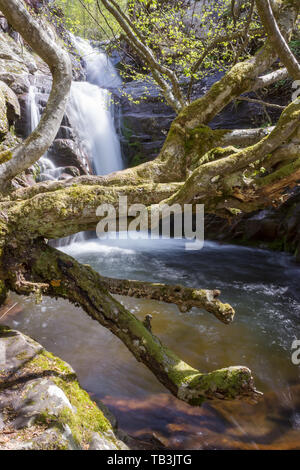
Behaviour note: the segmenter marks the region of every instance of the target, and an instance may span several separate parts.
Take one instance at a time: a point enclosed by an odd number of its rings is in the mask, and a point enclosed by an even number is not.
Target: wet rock
[[[298,186],[291,191],[287,200],[277,208],[271,206],[269,209],[233,218],[228,224],[228,221],[212,215],[206,215],[205,229],[207,238],[222,241],[231,241],[237,243],[249,244],[256,245],[263,248],[269,248],[283,251],[287,251],[295,255],[297,260],[300,260],[299,256],[300,248],[300,187]]]
[[[66,167],[66,166],[79,168],[78,169],[81,175],[88,173],[87,169],[82,161],[82,157],[79,149],[77,143],[70,139],[56,139],[53,143],[48,152],[49,157],[56,166],[61,167]]]
[[[23,334],[0,325],[0,430],[5,431],[0,436],[0,450],[55,450],[70,449],[120,450],[129,449],[119,438],[112,425],[100,409],[80,387],[73,369],[66,363],[44,350],[42,346]]]

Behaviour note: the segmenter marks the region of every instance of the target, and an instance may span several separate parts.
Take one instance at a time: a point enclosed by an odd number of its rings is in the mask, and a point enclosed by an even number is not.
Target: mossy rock
[[[8,441],[0,445],[0,449],[29,449],[60,450],[64,449],[75,450],[85,450],[91,447],[100,450],[114,450],[127,449],[126,445],[118,439],[112,425],[103,412],[91,399],[87,392],[82,389],[71,366],[43,349],[43,347],[25,335],[8,327],[0,326],[0,406],[0,421],[2,420],[2,427],[12,430],[11,437]]]

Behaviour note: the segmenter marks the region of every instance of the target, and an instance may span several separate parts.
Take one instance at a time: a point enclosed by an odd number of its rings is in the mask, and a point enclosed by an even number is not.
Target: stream
[[[203,372],[232,365],[245,365],[252,370],[257,388],[266,394],[258,405],[224,402],[205,403],[201,408],[194,408],[176,399],[161,385],[146,367],[138,363],[122,343],[107,330],[91,319],[80,309],[65,301],[46,298],[37,306],[33,299],[11,295],[12,305],[16,304],[1,321],[33,337],[47,349],[71,364],[78,376],[81,384],[91,395],[95,401],[101,400],[117,418],[120,428],[137,438],[155,438],[170,449],[300,449],[300,367],[292,363],[292,342],[299,337],[300,293],[299,289],[300,267],[290,255],[206,241],[204,248],[198,252],[184,250],[185,240],[100,240],[87,238],[83,235],[72,237],[58,244],[60,249],[107,276],[222,290],[221,299],[236,308],[236,318],[229,327],[221,323],[212,315],[196,308],[187,313],[181,313],[176,306],[150,300],[117,297],[131,312],[141,319],[151,313],[153,332],[185,361]],[[68,109],[70,120],[86,150],[95,173],[105,174],[122,168],[121,150],[115,126],[114,108],[107,88],[120,86],[121,81],[112,65],[103,53],[97,52],[85,41],[73,38],[78,49],[85,58],[88,82],[73,82]],[[40,117],[37,109],[34,88],[31,88],[30,105],[32,112],[31,129],[35,128]],[[57,171],[44,155],[42,162],[44,177],[50,179],[58,178]]]
[[[236,310],[236,318],[230,326],[224,325],[210,314],[195,308],[190,313],[181,313],[176,306],[154,301],[119,297],[120,301],[133,313],[142,319],[149,313],[153,316],[153,331],[184,360],[204,372],[232,365],[246,365],[252,369],[258,389],[265,393],[264,399],[257,405],[223,402],[206,403],[198,409],[181,402],[168,393],[144,365],[139,364],[122,343],[108,331],[92,320],[79,308],[74,307],[66,301],[44,298],[42,304],[36,305],[33,299],[13,296],[12,301],[18,302],[13,315],[5,318],[5,323],[28,334],[43,344],[46,348],[70,363],[76,371],[81,384],[95,400],[101,399],[117,417],[120,428],[139,438],[154,436],[168,447],[176,449],[263,449],[276,448],[280,449],[300,447],[300,366],[292,365],[291,348],[293,340],[299,336],[300,295],[298,286],[300,269],[288,255],[241,247],[206,242],[204,249],[196,253],[184,251],[184,240],[110,240],[106,241],[91,240],[62,247],[64,251],[107,276],[183,284],[189,286],[220,289],[224,300],[232,304]]]

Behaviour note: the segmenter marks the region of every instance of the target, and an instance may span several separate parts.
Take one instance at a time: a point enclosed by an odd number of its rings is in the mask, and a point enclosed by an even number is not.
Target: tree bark
[[[289,47],[284,37],[281,32],[277,22],[275,18],[274,13],[271,6],[270,0],[256,0],[256,3],[259,14],[269,38],[273,45],[274,49],[278,55],[281,61],[287,69],[291,77],[295,80],[300,79],[300,66],[296,58]],[[298,2],[298,10],[300,9],[299,2]],[[294,1],[295,6],[297,5]]]
[[[52,143],[59,129],[64,113],[71,85],[72,77],[72,69],[70,57],[66,51],[61,46],[57,37],[52,38],[44,28],[28,11],[21,0],[0,0],[0,8],[13,28],[19,32],[24,39],[41,58],[46,62],[50,69],[53,79],[52,87],[48,102],[39,124],[35,131],[22,143],[14,149],[11,152],[9,161],[0,165],[0,192],[7,192],[10,188],[11,180],[23,171],[27,169],[42,157]]]

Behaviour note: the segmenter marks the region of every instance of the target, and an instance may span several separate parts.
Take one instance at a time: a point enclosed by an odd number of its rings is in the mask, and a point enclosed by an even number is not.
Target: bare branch
[[[189,311],[191,308],[196,307],[203,309],[215,315],[223,323],[228,324],[233,321],[235,311],[229,304],[223,304],[218,298],[221,292],[217,290],[208,290],[188,288],[181,285],[172,286],[164,284],[146,282],[140,281],[116,279],[101,277],[102,284],[113,294],[121,295],[138,298],[145,298],[176,304],[182,312]]]
[[[268,86],[272,85],[278,81],[287,79],[289,75],[287,69],[283,68],[257,78],[255,81],[254,85],[252,86],[251,91],[255,91],[263,88],[267,88]]]
[[[263,106],[269,107],[283,111],[281,110],[285,109],[285,107],[274,103],[268,103],[262,100],[256,99],[241,96],[236,99],[238,101],[246,101],[252,103],[259,104]]]
[[[300,66],[296,58],[289,47],[287,42],[282,33],[276,20],[269,0],[256,0],[257,8],[261,19],[270,39],[272,42],[273,46],[282,62],[286,67],[290,74],[295,80],[300,79]],[[297,7],[299,12],[299,1]],[[297,3],[294,0],[295,8]]]

